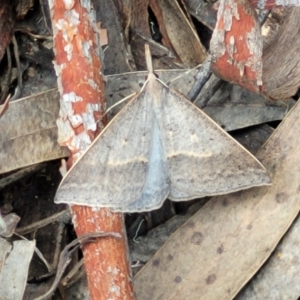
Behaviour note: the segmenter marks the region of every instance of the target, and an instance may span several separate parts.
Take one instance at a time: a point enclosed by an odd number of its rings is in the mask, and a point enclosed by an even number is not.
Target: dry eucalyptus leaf
[[[59,110],[58,93],[57,88],[49,91],[21,99],[10,103],[9,109],[5,113],[0,120],[0,162],[0,173],[4,173],[13,170],[30,165],[49,160],[60,158],[69,155],[67,151],[59,146],[57,142],[57,131],[56,120]]]
[[[289,8],[283,24],[280,28],[276,36],[268,46],[263,50],[263,74],[263,94],[270,98],[277,100],[286,99],[295,95],[299,88],[300,84],[300,65],[298,52],[300,45],[300,7]]]
[[[135,0],[133,1],[132,2],[130,20],[130,26],[131,30],[145,37],[150,38],[151,38],[151,33],[154,33],[152,29],[150,32],[150,25],[154,26],[149,22],[152,22],[149,17],[148,6],[149,8],[149,0]]]
[[[175,55],[175,54],[166,47],[156,42],[152,39],[145,36],[143,36],[133,30],[131,33],[131,50],[134,57],[135,62],[137,66],[137,70],[142,70],[146,69],[146,66],[144,56],[144,46],[146,43],[150,45],[151,51],[153,54],[153,64],[155,69],[176,69],[183,68],[183,65]]]
[[[20,240],[13,243],[12,249],[9,254],[6,258],[2,267],[0,277],[0,299],[7,299],[22,300],[27,281],[29,264],[33,255],[35,247],[35,241]]]
[[[267,19],[266,19],[264,24],[262,25],[261,30],[263,38],[263,44],[264,48],[265,48],[272,43],[285,19],[288,12],[287,8],[280,7],[278,8],[273,8],[270,12]]]
[[[203,201],[199,201],[190,207],[188,209],[184,214],[177,214],[170,219],[149,231],[146,235],[139,236],[133,239],[129,240],[129,244],[130,254],[132,262],[138,262],[141,266],[147,262],[163,245],[168,239],[171,235],[204,205],[208,198],[203,198]],[[137,268],[133,268],[133,274],[138,273],[134,270]]]
[[[270,101],[255,93],[249,91],[237,85],[233,85],[225,82],[221,87],[209,101],[205,108],[202,110],[206,113],[226,131],[230,131],[247,127],[272,121],[282,120],[295,103],[295,100],[291,99],[285,102],[279,101]]]
[[[7,240],[0,237],[0,275],[7,255],[10,251],[12,247],[11,245]]]
[[[232,132],[231,135],[242,145],[250,152],[255,155],[259,150],[261,147],[268,139],[274,131],[274,128],[266,124],[260,124],[262,125],[252,126],[246,129],[239,131]]]
[[[11,1],[7,0],[3,0],[1,1],[0,20],[0,32],[1,36],[0,45],[0,61],[1,61],[4,55],[6,47],[10,44],[13,35],[14,25],[14,6]]]
[[[185,9],[183,3],[179,4],[177,0],[148,0],[150,1],[132,0],[131,23],[131,30],[134,34],[131,38],[130,42],[133,55],[136,61],[141,59],[137,53],[143,52],[144,46],[136,41],[136,36],[141,36],[146,39],[150,39],[152,35],[154,40],[161,42],[161,44],[172,52],[173,52],[176,58],[175,62],[179,63],[181,62],[187,67],[193,67],[203,62],[206,56],[206,51],[201,43],[191,20]],[[148,12],[149,7],[154,16]],[[136,66],[139,66],[138,61]]]
[[[299,237],[300,235],[300,218],[298,216],[294,224],[290,228],[280,243],[276,248],[271,257],[254,278],[252,279],[235,299],[236,300],[254,300],[258,299],[262,300],[277,299],[299,299],[300,291],[299,279],[300,269]]]
[[[189,13],[199,21],[204,24],[209,28],[212,30],[214,30],[217,19],[217,6],[213,6],[215,1],[195,0],[185,0],[185,2],[189,11]]]
[[[204,61],[206,57],[206,50],[200,41],[196,31],[193,26],[193,25],[178,2],[173,0],[149,0],[150,6],[154,13],[157,19],[159,27],[163,37],[162,42],[164,45],[164,38],[168,38],[170,40],[172,47],[185,66],[190,67],[194,67]]]
[[[128,46],[128,23],[130,19],[127,15],[130,11],[130,5],[128,0],[121,1],[108,0],[104,1],[93,1],[93,5],[95,9],[97,17],[97,21],[101,21],[101,28],[108,30],[108,43],[104,51],[104,56],[102,60],[104,65],[104,74],[112,74],[124,72],[134,71],[136,68],[130,49]]]
[[[8,237],[12,236],[19,221],[20,221],[20,217],[14,213],[10,213],[10,214],[2,216],[0,213],[0,236],[4,237]]]
[[[259,153],[258,157],[270,173],[272,180],[272,186],[255,188],[225,196],[214,197],[194,216],[177,231],[138,274],[135,279],[135,288],[138,299],[183,299],[187,297],[191,299],[232,299],[263,264],[268,258],[299,212],[300,202],[300,196],[299,155],[298,151],[300,140],[299,132],[300,128],[300,105],[299,102],[279,126]]]

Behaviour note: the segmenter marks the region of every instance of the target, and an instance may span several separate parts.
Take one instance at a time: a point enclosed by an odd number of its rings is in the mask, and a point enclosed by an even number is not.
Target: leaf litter
[[[213,291],[218,290],[215,285],[222,279],[226,281],[226,282],[230,282],[230,277],[233,283],[235,276],[242,279],[237,280],[237,283],[230,293],[230,295],[236,294],[241,288],[247,280],[249,280],[259,267],[261,265],[262,261],[266,260],[271,251],[276,245],[277,242],[287,229],[292,221],[295,217],[295,207],[297,207],[296,202],[293,197],[294,197],[292,193],[293,188],[289,189],[285,186],[284,192],[278,193],[277,198],[275,194],[276,203],[272,205],[267,207],[257,205],[257,207],[252,203],[252,208],[246,211],[247,205],[246,200],[241,200],[240,197],[232,194],[233,199],[226,197],[222,203],[219,203],[220,201],[213,200],[207,203],[197,214],[204,214],[206,211],[206,217],[202,219],[200,223],[204,226],[209,234],[208,236],[212,243],[210,249],[214,249],[217,253],[217,257],[222,255],[222,262],[225,266],[225,267],[230,269],[231,264],[224,258],[227,250],[228,254],[229,255],[233,252],[229,250],[234,246],[233,238],[238,239],[235,235],[236,231],[234,233],[232,237],[227,239],[225,238],[222,246],[222,239],[216,239],[213,237],[218,235],[213,233],[217,231],[218,227],[227,223],[229,218],[230,221],[235,219],[241,219],[244,215],[244,223],[240,220],[241,224],[245,224],[245,220],[248,221],[247,226],[250,224],[251,216],[254,218],[252,224],[251,222],[252,227],[251,229],[247,228],[246,232],[251,231],[251,237],[255,240],[255,234],[253,233],[254,229],[258,231],[258,228],[265,228],[259,232],[260,236],[267,233],[268,232],[276,232],[272,234],[270,239],[273,238],[273,242],[269,241],[268,247],[263,249],[266,250],[267,248],[266,254],[262,253],[258,260],[257,266],[252,268],[252,263],[250,268],[244,267],[244,272],[238,271],[239,270],[228,271],[225,276],[218,275],[222,273],[219,266],[216,270],[215,264],[211,264],[211,268],[215,272],[206,273],[206,277],[203,275],[205,286],[209,288]],[[9,106],[9,109],[5,112],[0,120],[0,126],[5,123],[1,123],[3,118],[7,113],[7,120],[5,124],[2,128],[8,128],[9,121],[14,122],[18,119],[18,115],[20,116],[23,111],[24,116],[30,121],[34,117],[37,125],[34,130],[30,129],[23,125],[16,125],[14,126],[20,128],[24,127],[24,132],[20,135],[20,139],[17,146],[12,147],[7,153],[6,156],[1,159],[1,161],[5,161],[5,164],[0,164],[5,167],[9,166],[10,167],[3,172],[12,171],[18,169],[18,168],[46,161],[50,159],[55,159],[63,157],[67,155],[67,154],[56,146],[56,139],[55,134],[49,136],[48,134],[40,134],[43,132],[45,123],[51,124],[51,128],[55,129],[53,124],[55,123],[56,116],[56,110],[59,109],[54,107],[57,105],[57,100],[55,94],[55,91],[49,91],[49,87],[53,88],[53,79],[51,79],[54,73],[50,71],[46,71],[47,76],[40,76],[39,72],[41,69],[41,65],[38,60],[39,52],[35,52],[31,59],[34,61],[25,72],[25,79],[28,75],[28,81],[24,80],[24,85],[25,87],[22,95],[22,92],[20,97],[28,95],[31,97],[22,99],[22,101],[16,101],[15,103],[11,102]],[[112,9],[110,8],[114,5],[111,1],[107,1],[104,5],[105,9],[102,11],[110,12],[102,19],[104,20],[101,27],[109,30],[109,36],[112,37],[111,39],[109,47],[111,47],[111,50],[116,49],[113,51],[107,51],[107,55],[105,55],[105,59],[106,63],[105,68],[105,74],[116,74],[120,73],[119,75],[112,75],[108,77],[107,92],[107,99],[113,103],[128,95],[126,90],[136,92],[140,89],[140,84],[143,84],[145,76],[143,72],[139,73],[131,74],[120,74],[124,72],[133,71],[137,69],[140,70],[144,67],[144,58],[142,57],[143,49],[143,44],[146,40],[145,38],[149,39],[153,38],[152,34],[156,32],[150,32],[150,36],[146,37],[139,37],[139,43],[134,43],[132,39],[132,50],[137,54],[134,56],[132,56],[130,50],[127,46],[131,41],[129,40],[129,36],[126,32],[126,22],[118,24],[119,28],[118,30],[113,24],[109,23],[109,20],[115,19],[116,14],[120,17],[116,19],[122,20],[122,19],[126,20],[125,16],[129,14],[125,10],[121,11],[116,8]],[[266,136],[271,133],[272,130],[270,126],[263,123],[277,120],[281,120],[284,116],[289,108],[292,107],[295,101],[293,100],[289,100],[289,107],[281,103],[266,102],[264,99],[258,100],[260,98],[256,94],[250,95],[248,91],[242,90],[238,87],[234,87],[228,84],[221,84],[221,90],[215,92],[209,100],[204,110],[214,119],[227,130],[235,130],[246,127],[254,125],[261,124],[265,128],[270,128],[265,130]],[[51,201],[53,201],[53,191],[48,195],[50,196],[45,196],[38,190],[38,186],[43,182],[43,186],[49,185],[52,186],[52,189],[56,189],[57,183],[53,183],[53,177],[58,176],[53,170],[51,172],[48,167],[44,167],[38,171],[35,175],[30,175],[30,174],[25,177],[17,182],[6,187],[1,191],[2,197],[1,207],[1,211],[7,214],[13,211],[20,211],[24,210],[24,213],[20,214],[21,218],[21,222],[20,227],[24,226],[24,222],[27,223],[33,223],[43,219],[56,213],[56,209]],[[159,43],[155,41],[156,42],[152,42],[153,51],[155,54],[155,58],[158,65],[165,67],[171,66],[171,68],[184,67],[184,63],[180,62],[180,57],[177,57],[176,52],[171,52],[175,50],[171,48],[171,50],[162,47]],[[187,1],[187,6],[189,13],[190,13],[205,24],[211,29],[213,29],[216,19],[215,21],[216,14],[216,10],[212,4],[196,6],[193,1]],[[47,281],[41,281],[41,275],[45,275],[48,271],[45,269],[40,272],[39,271],[39,275],[34,275],[34,270],[29,271],[29,276],[31,280],[35,277],[36,278],[35,283],[27,284],[27,290],[25,294],[28,297],[32,291],[36,290],[36,296],[40,295],[47,291],[50,286],[52,278],[50,272]],[[147,217],[147,222],[144,221],[141,227],[136,226],[137,236],[141,232],[147,233],[150,230],[154,224],[157,224],[157,220],[162,220],[160,224],[164,223],[165,219],[164,218],[168,215],[174,215],[174,213],[169,213],[153,212],[153,216],[154,216],[158,219],[156,220]],[[24,196],[22,196],[22,193],[26,194],[26,197],[33,202],[34,201],[45,203],[50,202],[46,205],[53,207],[46,212],[45,208],[40,208],[40,212],[36,214],[36,219],[32,218],[32,213],[34,210],[31,211],[25,208],[24,209],[25,200],[20,201],[20,199],[24,199]],[[195,73],[191,72],[185,74],[187,79],[182,78],[177,80],[174,84],[174,88],[178,90],[182,93],[186,95],[189,91],[190,88],[193,83],[193,77]],[[51,99],[52,104],[46,108],[42,102],[38,103],[41,105],[36,109],[41,109],[41,111],[49,112],[50,118],[45,118],[45,115],[38,113],[34,114],[34,108],[37,104],[39,100],[42,100],[44,96],[38,95],[32,95],[32,91],[35,93],[42,92]],[[234,252],[232,254],[243,253],[242,261],[244,261],[247,267],[247,263],[249,264],[250,259],[251,255],[251,244],[247,244],[241,240],[236,242],[236,244],[239,244],[245,248],[239,252]],[[52,231],[55,233],[54,236],[57,235],[57,231],[59,227],[55,226],[50,226],[47,230],[43,232],[39,228],[40,233],[36,237],[38,245],[40,240],[45,242],[43,243],[48,243],[48,239],[44,237],[46,237],[46,232]],[[285,223],[285,229],[276,229],[275,226],[279,226],[280,224],[273,226],[267,226],[266,220],[267,221],[269,216],[274,218],[278,218],[280,216],[280,220],[282,220],[283,228]],[[183,284],[179,277],[184,278],[177,274],[174,279],[171,271],[164,275],[165,276],[162,281],[165,285],[166,280],[170,280],[175,279],[175,286]],[[293,124],[289,128],[285,129],[285,132],[281,135],[286,135],[286,144],[290,146],[290,141],[294,138],[292,137],[298,135],[294,133],[291,128],[295,128]],[[254,279],[259,283],[254,282],[250,284],[258,284],[263,285],[264,281],[263,277],[270,281],[271,276],[270,273],[275,274],[275,272],[271,270],[268,274],[270,275],[265,275],[265,271],[258,274],[258,279]],[[191,239],[196,248],[197,247],[197,243],[204,244],[203,240],[206,235],[200,231],[200,234],[192,235]],[[272,259],[278,262],[279,255],[283,260],[286,257],[290,258],[290,255],[285,253],[283,249],[282,251],[280,247]],[[24,151],[21,145],[27,145],[33,147],[32,149],[36,148],[41,152],[37,157],[30,155],[30,148],[26,147]],[[184,73],[187,71],[173,71],[174,75],[171,76],[170,79],[165,79],[163,76],[165,75],[158,74],[163,81],[168,82],[172,79],[171,78],[178,77],[180,73]],[[23,37],[27,34],[23,34],[22,37],[17,41],[26,45],[28,50],[28,45],[33,46],[33,42],[25,39],[25,43]],[[13,103],[16,107],[20,102],[24,102],[18,106],[19,108],[15,114],[8,114]],[[47,246],[43,251],[49,261],[53,261],[55,267],[55,258],[51,257],[48,253]],[[288,246],[286,246],[289,251],[296,247],[292,245],[298,241],[296,239],[293,243],[292,237],[288,239],[292,241],[289,243],[287,242]],[[288,208],[285,214],[280,214],[277,207],[276,210],[276,205],[279,207],[286,205],[287,209]],[[284,295],[284,290],[285,286],[284,285],[273,291],[279,295]],[[25,48],[20,47],[21,51],[20,50],[23,59],[29,59],[29,54],[24,51]],[[258,142],[258,144],[263,142],[262,137],[261,139],[262,134],[257,136],[251,135],[254,140]],[[189,289],[192,285],[195,279],[184,282],[187,284],[183,289]],[[133,224],[136,216],[127,216],[127,223]],[[262,219],[264,223],[259,224],[255,217],[258,217],[258,212],[262,214]],[[170,205],[170,211],[174,211],[179,210],[180,212],[180,205],[176,206]],[[33,193],[29,191],[28,182],[33,183],[35,189]],[[30,135],[35,134],[41,136],[38,143],[33,136],[30,140]],[[166,251],[167,252],[166,248],[169,243],[176,238],[177,233],[176,232],[171,241],[167,242],[167,245],[160,251]],[[246,145],[251,148],[252,142],[254,141],[246,138]],[[278,267],[276,265],[272,268],[276,268],[278,276],[278,282],[282,277],[280,275],[280,271],[278,271]],[[254,132],[262,130],[261,125],[258,125],[257,127],[253,127]],[[119,81],[123,83],[127,81],[128,83],[123,85],[121,89],[121,84],[113,84],[117,81],[117,77]],[[181,235],[180,239],[187,238],[189,230],[185,230],[183,238]],[[290,275],[288,274],[287,278],[288,282],[293,282],[292,273]],[[288,173],[285,167],[283,170],[279,172],[280,176],[284,176],[282,174]],[[118,62],[112,58],[114,53],[118,53]],[[239,211],[240,208],[243,213],[241,216],[236,217],[237,210]],[[185,267],[188,267],[191,262],[194,264],[194,259],[190,259],[192,260],[186,262]],[[297,289],[292,289],[290,295],[297,295]],[[148,258],[145,259],[145,255],[141,262],[143,264],[148,260],[150,256],[148,254]],[[68,241],[65,240],[66,236],[64,236],[61,240],[62,245]],[[252,296],[248,293],[246,288],[244,292],[248,295],[249,299],[256,296]],[[28,35],[32,34],[30,27],[27,27],[27,33]],[[60,299],[59,293],[56,293],[53,299]],[[277,148],[274,145],[274,149],[269,149],[269,152],[276,152]],[[46,66],[50,66],[52,61],[48,59],[47,63],[45,63]],[[47,150],[43,149],[43,145],[47,146],[47,142],[50,145]],[[0,140],[3,146],[6,140],[2,137]],[[43,55],[44,60],[46,61],[46,57],[50,57],[45,50],[46,55]],[[30,253],[31,246],[21,246],[26,248]],[[139,280],[141,279],[137,279],[137,289],[139,294]],[[187,61],[185,57],[186,56],[182,56],[181,61]],[[162,241],[165,241],[170,234],[169,232]],[[1,133],[6,132],[5,135],[9,131],[1,129]],[[156,248],[157,249],[161,246],[163,242],[160,242]],[[292,263],[296,261],[295,260],[289,260],[289,264],[294,264]],[[123,34],[120,39],[119,32],[124,32],[124,36]],[[250,134],[249,132],[245,131],[244,137]],[[272,168],[276,167],[275,165],[271,165],[271,171],[275,172]],[[137,257],[133,252],[132,256],[137,260],[138,255]],[[34,86],[33,82],[38,83],[35,88],[31,88]],[[19,200],[12,201],[11,199],[16,199],[18,194]],[[98,16],[100,9],[97,10],[97,5],[95,5]],[[294,204],[295,204],[294,210],[289,204]],[[147,244],[155,243],[151,239]],[[22,294],[22,289],[21,287],[18,294]],[[289,201],[284,201],[285,198],[292,199]],[[262,244],[266,247],[267,240]],[[172,254],[171,249],[168,253],[168,256]],[[18,155],[18,160],[12,159]],[[142,243],[141,238],[137,238],[136,239]],[[149,274],[148,280],[154,274]],[[220,292],[225,287],[221,285]],[[268,297],[268,291],[266,291],[266,300]],[[276,157],[272,157],[272,160],[276,161]],[[287,184],[291,182],[285,178]],[[233,210],[236,214],[229,214]],[[26,269],[24,264],[24,275],[27,269]],[[23,283],[27,281],[27,278],[23,279]],[[162,19],[158,19],[158,22],[163,22]],[[69,221],[62,221],[64,222],[59,224],[64,224]],[[225,233],[225,228],[224,230],[223,227],[221,232]],[[30,293],[30,289],[29,285],[33,286]],[[156,259],[151,259],[150,266],[153,261]],[[288,197],[283,194],[288,192]],[[234,202],[234,197],[239,198]],[[297,264],[292,265],[297,269]],[[181,241],[177,239],[177,243],[181,243]],[[239,262],[235,262],[235,266],[239,264]],[[204,268],[205,264],[199,266]],[[30,102],[34,97],[35,101]],[[294,174],[295,178],[297,173],[296,174],[296,169]],[[29,101],[26,106],[25,101]],[[22,138],[27,138],[23,141],[22,143]],[[275,180],[279,180],[277,175]],[[165,225],[160,225],[161,229]],[[134,231],[134,226],[130,229]],[[159,289],[161,288],[158,284],[157,288]],[[67,294],[70,289],[66,289]],[[255,197],[258,195],[253,192]],[[225,214],[227,211],[228,215],[226,217]],[[180,226],[180,222],[179,224],[173,227]],[[44,41],[43,43],[44,47],[46,44]],[[210,87],[207,87],[207,90],[210,90]],[[290,122],[296,122],[294,119]],[[214,223],[208,223],[214,220]],[[159,229],[157,234],[159,235],[160,230]],[[58,247],[54,245],[53,249]],[[49,178],[49,173],[50,171],[51,176]],[[159,279],[160,274],[157,274],[157,275]],[[289,119],[291,119],[291,115],[289,115]],[[37,207],[41,207],[42,203]],[[272,216],[272,208],[274,211]],[[216,249],[215,245],[219,245]],[[246,247],[247,251],[243,251]],[[272,282],[276,282],[274,278]],[[228,289],[224,291],[228,293]],[[247,297],[242,295],[239,297]],[[197,57],[197,52],[194,56]],[[258,210],[261,208],[262,207],[262,211]],[[263,215],[262,212],[267,212]],[[229,256],[230,258],[229,261],[233,258]],[[161,267],[158,266],[158,271]],[[261,286],[256,287],[261,289]],[[135,63],[135,61],[139,62],[141,63]],[[27,83],[32,80],[30,84]],[[47,94],[51,92],[54,94]],[[258,234],[256,237],[257,239],[259,236]],[[247,256],[249,256],[248,261],[247,260]],[[155,261],[154,265],[158,263]],[[268,263],[266,266],[269,266],[269,261]],[[268,286],[268,280],[267,282],[266,286]],[[170,294],[166,299],[169,297],[171,298]],[[229,299],[231,296],[226,297]],[[35,22],[31,22],[31,26],[32,24]],[[202,90],[202,94],[205,89]],[[110,106],[109,102],[107,106]],[[116,111],[112,112],[116,114]],[[20,158],[18,154],[21,154]],[[42,177],[43,181],[40,181]],[[36,195],[40,195],[37,197],[36,199]],[[176,219],[176,216],[172,218]],[[295,237],[295,234],[291,235]],[[209,250],[208,253],[212,253]],[[270,263],[271,266],[274,263]],[[193,270],[192,266],[190,270]],[[248,278],[243,280],[242,278]],[[72,292],[76,293],[76,290]],[[148,299],[146,298],[140,298],[143,299]],[[132,38],[135,36],[133,34]],[[118,85],[120,87],[118,90]],[[26,161],[26,156],[28,158]],[[52,164],[51,162],[47,164]],[[3,176],[4,178],[8,176]],[[238,203],[240,205],[235,205]],[[264,275],[259,275],[263,273]],[[147,286],[145,284],[145,289]],[[156,291],[154,289],[153,293]],[[164,71],[167,72],[172,72],[168,71]],[[11,208],[14,207],[14,210]],[[33,239],[33,236],[30,237]],[[281,272],[284,274],[284,271]],[[161,3],[164,1],[160,1]],[[44,91],[42,90],[44,87]],[[284,161],[287,159],[283,159]],[[224,204],[226,201],[226,205]],[[225,226],[226,228],[229,226]],[[85,295],[85,297],[89,297]],[[201,11],[201,13],[198,12]],[[119,50],[122,49],[122,51]],[[170,84],[173,85],[173,83]],[[277,140],[280,141],[280,139]],[[251,191],[248,192],[251,193]],[[51,194],[52,192],[52,198]],[[201,261],[201,259],[198,260]],[[205,289],[202,290],[205,291]]]

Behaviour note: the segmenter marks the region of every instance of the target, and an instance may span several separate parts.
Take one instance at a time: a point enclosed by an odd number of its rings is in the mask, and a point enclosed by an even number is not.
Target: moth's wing
[[[254,186],[258,186],[270,184],[270,179],[261,163],[251,154],[231,137],[204,113],[183,96],[174,90],[167,88],[163,88],[162,93],[165,100],[162,104],[162,114],[160,118],[167,161],[171,186],[170,199],[176,201],[187,200],[200,197],[223,194],[240,190]]]
[[[152,100],[148,93],[142,92],[137,97],[130,101],[102,132],[76,164],[68,172],[61,183],[57,192],[55,202],[84,205],[95,207],[108,207],[118,211],[128,211],[143,210],[144,201],[149,206],[157,206],[156,199],[166,198],[170,188],[167,179],[166,168],[161,145],[151,150],[153,143],[153,123],[154,117]],[[149,177],[149,169],[151,173],[157,173],[157,177],[152,180]],[[150,169],[149,160],[155,163]],[[154,136],[154,138],[160,140],[159,136]],[[148,193],[149,197],[145,197]]]
[[[151,141],[149,145],[149,153],[148,168],[144,184],[141,195],[133,203],[133,201],[126,206],[126,209],[121,209],[121,211],[132,212],[137,212],[148,211],[156,209],[162,206],[163,202],[168,196],[170,192],[170,184],[167,167],[162,144],[162,137],[155,114],[154,116],[152,125],[151,136]],[[120,209],[111,208],[111,210],[116,211],[120,211]]]

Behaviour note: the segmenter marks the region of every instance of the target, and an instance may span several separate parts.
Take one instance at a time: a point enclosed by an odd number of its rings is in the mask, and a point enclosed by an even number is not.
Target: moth
[[[206,196],[218,195],[233,192],[252,187],[270,184],[270,179],[265,169],[258,160],[231,137],[202,111],[182,95],[167,86],[154,75],[149,47],[146,45],[146,59],[149,73],[146,82],[140,92],[127,104],[94,141],[81,158],[76,162],[65,176],[58,189],[55,199],[55,203],[63,203],[85,205],[95,207],[107,207],[114,211],[121,212],[136,212],[147,211],[159,208],[167,198],[176,201],[183,201]]]

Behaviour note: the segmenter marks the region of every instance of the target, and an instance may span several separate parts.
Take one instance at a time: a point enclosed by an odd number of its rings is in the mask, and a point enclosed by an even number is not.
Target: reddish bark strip
[[[49,0],[53,31],[55,59],[54,63],[58,79],[58,87],[61,95],[60,100],[61,107],[57,123],[59,131],[59,141],[60,145],[69,147],[71,151],[71,156],[68,162],[68,168],[74,162],[93,141],[99,130],[97,125],[105,110],[104,87],[104,82],[101,72],[102,64],[100,58],[101,52],[100,48],[99,33],[95,20],[95,14],[89,0]],[[117,232],[124,236],[122,240],[111,238],[99,238],[98,242],[85,246],[83,250],[91,298],[96,300],[119,299],[133,299],[133,290],[127,256],[127,246],[122,214],[112,213],[106,209],[96,210],[83,206],[72,206],[74,228],[78,236],[88,233],[102,231]],[[102,119],[99,126],[104,127]]]
[[[248,0],[221,0],[218,12],[217,23],[211,41],[212,65],[212,69],[217,75],[225,80],[238,84],[254,92],[259,92],[262,81],[262,65],[261,61],[262,55],[262,40],[259,23],[257,21],[254,9],[250,5]]]
[[[134,299],[131,276],[131,271],[128,263],[129,259],[127,256],[128,253],[126,233],[123,224],[123,215],[118,213],[113,213],[106,209],[102,209],[95,212],[90,207],[74,205],[72,209],[74,216],[73,220],[77,235],[80,236],[89,232],[117,232],[121,234],[123,238],[119,239],[110,237],[104,238],[100,238],[97,243],[91,243],[84,246],[83,250],[90,291],[91,299],[96,300],[118,299],[127,300]]]

